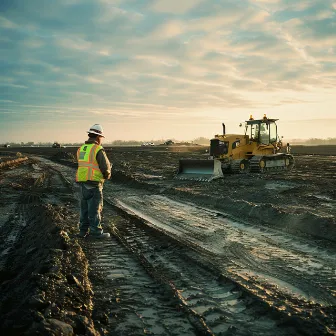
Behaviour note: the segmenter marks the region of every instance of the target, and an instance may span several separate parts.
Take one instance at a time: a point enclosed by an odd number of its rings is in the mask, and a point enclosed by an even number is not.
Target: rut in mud
[[[194,249],[209,256],[209,262],[216,263],[218,268],[229,276],[236,278],[240,277],[245,279],[251,276],[255,280],[269,277],[269,282],[299,297],[326,305],[332,305],[336,303],[334,295],[335,291],[334,272],[333,268],[336,255],[314,244],[310,245],[292,236],[286,236],[269,229],[265,229],[232,221],[224,214],[197,207],[193,204],[186,204],[174,201],[166,197],[158,195],[142,195],[141,197],[135,196],[123,197],[123,201],[116,200],[117,205],[147,220],[158,230],[162,230],[182,243],[189,245]]]
[[[256,221],[247,222],[245,216],[235,216],[199,200],[197,192],[206,195],[213,187],[196,184],[180,184],[163,179],[153,178],[149,170],[135,178],[119,170],[119,180],[106,184],[104,191],[105,198],[104,223],[106,230],[112,233],[111,240],[102,242],[76,238],[78,211],[73,184],[74,168],[55,163],[41,158],[37,159],[0,173],[0,187],[7,193],[1,204],[2,210],[0,236],[5,247],[0,252],[7,256],[2,264],[0,294],[8,290],[7,297],[18,297],[18,293],[26,293],[17,309],[0,307],[9,317],[25,312],[25,324],[18,326],[12,317],[6,325],[0,325],[1,330],[45,330],[59,327],[77,334],[85,332],[125,335],[137,335],[145,333],[155,335],[245,335],[249,333],[257,335],[316,335],[331,334],[335,327],[335,283],[334,279],[335,251],[328,242],[293,235]],[[15,275],[28,259],[30,269],[41,281],[28,281],[24,286],[15,281]],[[282,181],[259,179],[258,184],[271,186],[264,194],[285,182],[283,177]],[[28,228],[41,232],[44,224],[51,230],[46,232],[46,237],[60,237],[51,241],[38,234],[31,234]],[[36,253],[37,263],[32,263],[30,253]],[[37,210],[30,213],[32,208],[46,211],[42,218]],[[35,301],[30,298],[38,294],[39,304],[31,305]],[[37,262],[42,256],[49,262],[42,265]],[[32,276],[23,267],[27,280]],[[18,196],[18,191],[26,193],[23,198]],[[333,200],[333,195],[326,190],[326,195]],[[290,176],[286,184],[294,183]],[[333,215],[333,208],[329,208],[329,216]],[[15,282],[17,288],[8,287]],[[35,251],[33,243],[39,247]],[[57,293],[64,293],[58,298]]]
[[[295,330],[288,321],[286,315],[277,313],[276,310],[271,309],[255,296],[250,295],[234,282],[224,276],[209,264],[209,260],[184,244],[173,239],[143,222],[135,217],[130,223],[118,222],[117,228],[112,228],[115,234],[129,250],[136,254],[147,271],[153,278],[158,280],[162,285],[168,287],[176,299],[176,306],[187,313],[188,320],[192,322],[196,330],[196,334],[222,335],[228,332],[238,335],[246,335],[249,331],[261,335],[273,335],[275,330],[278,335],[288,335],[295,334]],[[186,334],[186,332],[178,333],[176,329],[173,334],[180,335]]]

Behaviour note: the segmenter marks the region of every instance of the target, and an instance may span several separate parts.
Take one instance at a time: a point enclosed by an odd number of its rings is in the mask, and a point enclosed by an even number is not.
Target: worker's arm
[[[111,175],[111,166],[112,166],[108,159],[104,149],[101,149],[97,154],[96,159],[98,163],[100,171],[102,172],[104,179],[110,179]]]

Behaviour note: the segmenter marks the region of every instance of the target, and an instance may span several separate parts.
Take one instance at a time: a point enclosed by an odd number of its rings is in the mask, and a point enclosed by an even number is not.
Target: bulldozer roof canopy
[[[248,120],[246,121],[247,125],[250,125],[264,123],[271,123],[276,121],[280,119],[267,119],[269,118],[265,119],[251,120]]]

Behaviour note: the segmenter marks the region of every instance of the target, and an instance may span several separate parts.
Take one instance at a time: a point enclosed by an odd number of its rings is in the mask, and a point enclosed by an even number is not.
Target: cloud
[[[281,2],[281,0],[255,0],[256,3],[269,4],[277,4]]]
[[[150,7],[151,10],[157,12],[166,13],[179,14],[183,14],[187,12],[198,5],[198,4],[202,2],[204,0],[193,0],[173,1],[159,0],[155,0],[151,6]]]
[[[5,103],[12,103],[15,101],[9,100],[0,99],[0,102]]]
[[[13,29],[17,28],[17,25],[11,21],[2,16],[0,16],[0,27],[2,28],[9,29]]]
[[[39,48],[43,46],[45,45],[43,44],[45,44],[43,40],[34,38],[30,38],[26,39],[23,43],[27,48]]]
[[[157,28],[151,35],[152,38],[165,39],[174,37],[179,35],[183,33],[184,31],[184,27],[181,21],[173,20],[171,21],[165,22],[165,23]]]
[[[306,94],[321,93],[316,99],[322,105],[328,92],[336,87],[336,70],[335,2],[327,0],[321,2],[306,0],[296,2],[285,0],[200,1],[104,0],[64,0],[46,3],[40,0],[30,3],[5,0],[0,20],[1,101],[7,104],[6,108],[13,112],[22,113],[26,111],[43,119],[44,111],[69,111],[65,114],[69,123],[75,115],[82,119],[100,116],[115,120],[146,119],[151,118],[159,122],[160,118],[184,120],[195,115],[203,115],[205,121],[208,112],[216,120],[224,110],[228,115],[234,111],[241,113],[254,109],[300,106],[307,101]],[[288,90],[295,96],[288,96]]]
[[[92,47],[92,43],[89,42],[82,39],[76,38],[58,38],[60,39],[56,39],[56,43],[61,47],[69,49],[73,49],[83,51],[88,50]]]
[[[23,85],[8,83],[0,83],[0,87],[18,88],[19,89],[27,89],[28,87]]]

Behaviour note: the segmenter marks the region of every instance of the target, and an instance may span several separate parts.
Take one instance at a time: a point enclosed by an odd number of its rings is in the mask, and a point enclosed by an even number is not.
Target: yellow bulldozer
[[[233,134],[226,134],[225,129],[225,125],[223,122],[223,134],[215,136],[210,142],[210,150],[208,159],[181,159],[179,162],[179,169],[176,178],[181,179],[207,181],[223,177],[223,173],[259,173],[272,172],[282,170],[290,170],[294,165],[294,157],[289,153],[281,153],[282,141],[278,135],[276,121],[279,119],[268,119],[265,114],[262,119],[255,120],[252,116],[245,123],[245,135]]]

